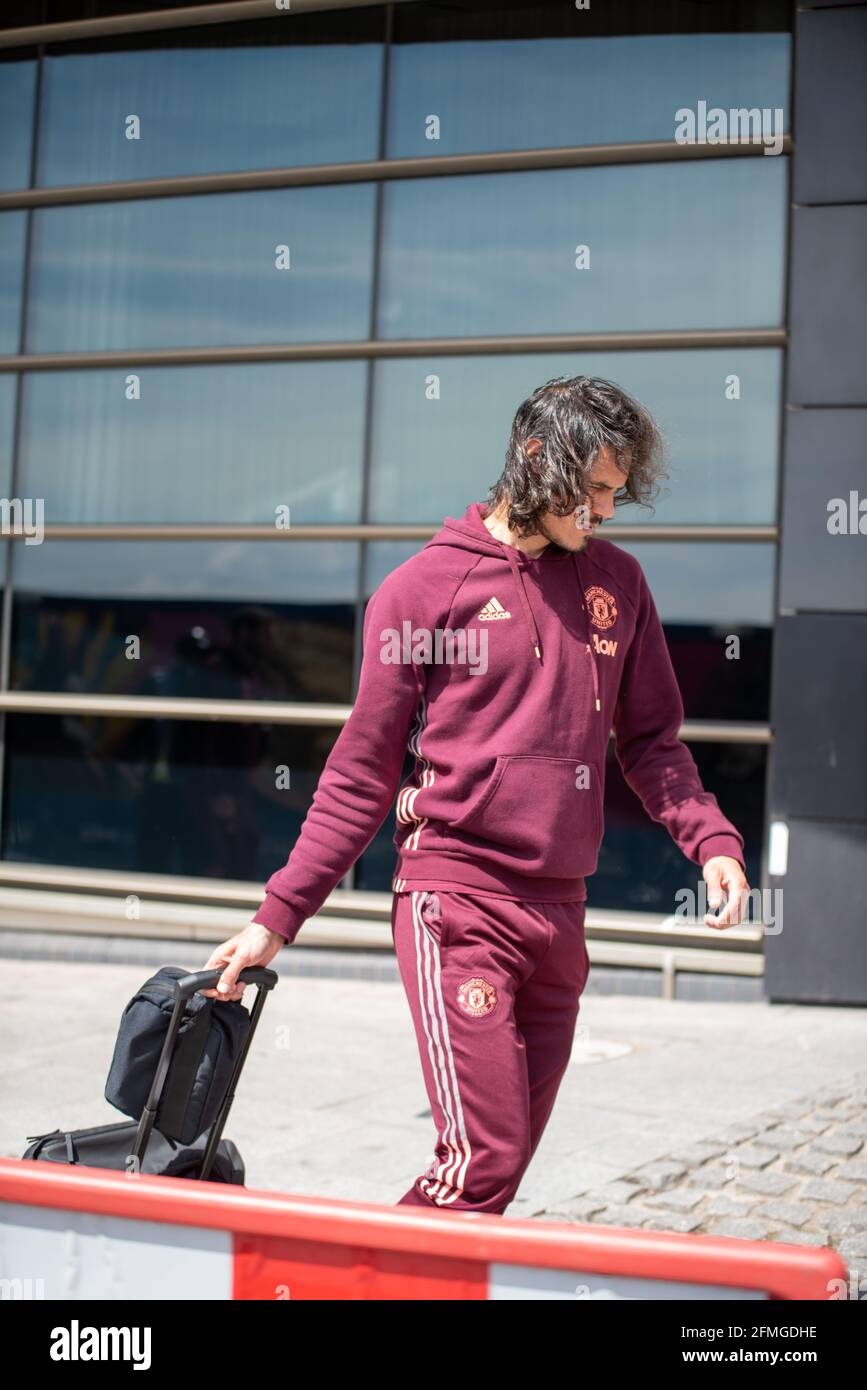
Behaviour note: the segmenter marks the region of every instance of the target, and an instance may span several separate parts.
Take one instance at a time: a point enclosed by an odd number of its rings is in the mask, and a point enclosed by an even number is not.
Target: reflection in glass
[[[749,158],[534,171],[394,181],[385,185],[383,204],[383,270],[378,335],[385,338],[765,327],[782,323],[786,202],[786,157]]]
[[[618,523],[771,524],[776,516],[777,462],[783,351],[770,349],[708,349],[693,351],[439,357],[377,361],[374,368],[374,417],[370,520],[380,523],[437,522],[445,515],[461,515],[469,500],[482,499],[502,470],[512,420],[519,405],[541,384],[557,376],[593,375],[615,381],[651,409],[665,437],[671,465],[653,514],[633,505],[618,509]],[[430,390],[431,378],[436,380],[437,394]]]
[[[278,540],[265,542],[110,542],[47,541],[37,548],[16,544],[11,687],[23,690],[340,703],[351,701],[357,544]]]
[[[44,498],[47,522],[275,523],[279,508],[288,508],[291,524],[359,521],[366,369],[361,361],[192,366],[33,374],[25,375],[21,461],[22,487]],[[129,399],[131,378],[137,381],[138,398]]]
[[[388,157],[417,157],[531,148],[674,139],[676,110],[695,107],[698,92],[710,107],[787,109],[791,39],[787,33],[665,34],[600,37],[546,37],[473,41],[395,43],[391,51]],[[439,118],[438,139],[429,138],[429,112]]]
[[[33,129],[36,63],[32,58],[22,59],[7,49],[0,64],[0,130],[4,134],[0,144],[0,188],[11,191],[29,187]]]
[[[33,224],[33,259],[28,328],[28,351],[76,351],[152,347],[231,345],[367,338],[369,326],[374,186],[367,183],[64,206],[37,210]],[[288,269],[277,269],[282,250],[289,247]]]
[[[312,43],[233,46],[234,26],[226,26],[226,46],[167,48],[161,43],[149,51],[70,52],[45,58],[38,184],[45,185],[81,184],[373,159],[377,156],[378,113],[383,47],[377,43]],[[139,138],[128,136],[130,114],[139,119]]]
[[[207,722],[13,714],[8,717],[2,858],[13,861],[263,882],[286,858],[300,830],[337,733],[334,729]],[[62,796],[45,792],[62,788]]]

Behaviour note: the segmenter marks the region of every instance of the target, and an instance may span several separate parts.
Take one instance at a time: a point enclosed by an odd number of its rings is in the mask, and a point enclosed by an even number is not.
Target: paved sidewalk
[[[847,1083],[835,1084],[719,1130],[714,1136],[665,1153],[608,1184],[547,1208],[543,1215],[551,1219],[730,1236],[836,1248],[852,1269],[858,1268],[864,1281],[863,1298],[867,1298],[867,1069]]]
[[[592,974],[582,1004],[573,1055],[551,1121],[509,1214],[830,1244],[855,1268],[867,1270],[867,1009],[687,1001],[593,994]],[[394,1204],[431,1157],[433,1132],[414,1034],[402,987],[395,982],[311,977],[281,971],[281,980],[267,1003],[227,1129],[246,1161],[248,1187]],[[4,1063],[0,1091],[0,1153],[20,1157],[29,1134],[119,1120],[102,1093],[123,1006],[152,971],[152,966],[6,959],[0,1042]],[[204,962],[201,949],[163,943],[160,959],[197,969]]]

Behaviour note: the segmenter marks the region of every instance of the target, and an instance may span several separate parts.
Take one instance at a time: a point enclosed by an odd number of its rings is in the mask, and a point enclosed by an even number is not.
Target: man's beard
[[[576,532],[583,544],[576,547],[568,547],[559,542],[545,527],[544,523],[540,520],[537,524],[537,529],[548,541],[551,548],[563,553],[570,553],[577,549],[584,549],[593,536],[582,533],[579,533],[576,527]]]

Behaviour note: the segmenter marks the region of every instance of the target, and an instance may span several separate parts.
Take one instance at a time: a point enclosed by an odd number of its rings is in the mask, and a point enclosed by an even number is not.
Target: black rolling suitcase
[[[223,1091],[211,1100],[218,1108],[210,1128],[195,1136],[185,1132],[190,1127],[179,1113],[176,1094],[172,1112],[161,1106],[167,1079],[172,1069],[178,1037],[189,1021],[188,1003],[199,990],[215,988],[223,972],[221,968],[187,974],[168,966],[160,974],[170,976],[173,1004],[166,1035],[145,1103],[130,1113],[141,1111],[139,1119],[71,1131],[56,1130],[28,1138],[31,1142],[22,1157],[48,1161],[244,1185],[245,1167],[235,1144],[221,1137],[249,1047],[263,1007],[266,994],[279,980],[276,971],[259,966],[242,969],[238,981],[257,985],[256,998]],[[129,1078],[117,1076],[119,1038],[105,1095],[114,1103],[129,1093],[122,1083]],[[213,1004],[216,1009],[231,1008],[235,1001],[202,1000],[202,1004]],[[155,1127],[158,1114],[166,1116],[165,1132]],[[197,1078],[191,1074],[181,1078],[190,1087]],[[200,1058],[206,1045],[206,1037],[200,1045]],[[248,1012],[238,1003],[241,1013]]]

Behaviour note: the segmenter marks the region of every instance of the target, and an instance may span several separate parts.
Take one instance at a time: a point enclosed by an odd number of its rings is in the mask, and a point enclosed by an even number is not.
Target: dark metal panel
[[[771,699],[771,719],[774,741],[771,763],[771,804],[787,816],[867,821],[867,722],[864,705],[867,694],[867,616],[838,614],[779,616],[775,631]],[[867,898],[867,884],[861,884],[862,898]]]
[[[867,1005],[867,938],[864,921],[864,886],[867,881],[867,825],[793,819],[789,821],[788,867],[784,876],[769,878],[770,891],[768,919],[776,910],[777,921],[765,936],[765,987],[769,1001]]]
[[[792,240],[790,290],[790,336],[788,396],[789,403],[821,405],[867,405],[867,319],[863,307],[863,288],[867,275],[867,205],[793,208],[791,223]]]
[[[867,409],[799,409],[786,411],[783,482],[779,606],[783,610],[867,613],[867,511],[859,515],[859,502],[867,502]],[[848,528],[841,534],[829,532],[829,523]]]
[[[800,12],[797,17],[797,32],[794,95],[795,105],[794,118],[797,146],[794,174],[794,202],[799,203],[841,203],[867,200],[867,149],[864,138],[867,116],[867,7]]]

